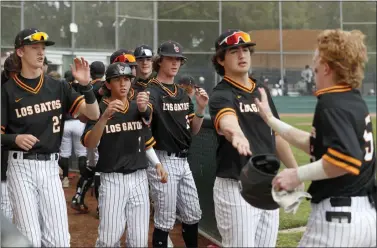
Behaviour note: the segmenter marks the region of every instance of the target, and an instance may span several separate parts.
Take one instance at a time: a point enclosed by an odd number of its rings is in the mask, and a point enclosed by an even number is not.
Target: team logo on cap
[[[122,74],[126,74],[125,71],[125,67],[121,65],[118,64],[117,66],[118,68],[119,74],[124,75]]]
[[[175,52],[179,53],[177,52],[179,52],[179,47],[175,44],[173,44],[173,45]]]

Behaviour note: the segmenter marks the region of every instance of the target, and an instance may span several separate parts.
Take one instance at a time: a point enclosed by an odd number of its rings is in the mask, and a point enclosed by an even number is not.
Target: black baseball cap
[[[182,54],[183,50],[183,48],[178,42],[172,41],[171,40],[163,43],[162,43],[158,49],[158,55],[162,56],[175,57],[181,58],[185,60],[187,60],[187,58]]]
[[[106,68],[105,67],[104,63],[100,61],[95,61],[90,64],[90,72],[91,76],[102,77],[105,73]]]
[[[249,35],[248,33],[237,29],[229,29],[221,34],[216,40],[215,42],[215,46],[216,52],[217,52],[232,48],[245,45],[250,46],[254,46],[257,44],[251,41],[250,33]]]
[[[132,51],[125,49],[119,49],[112,54],[110,58],[110,64],[114,63],[115,62],[123,62],[128,64],[129,65],[133,66],[137,66],[136,59]]]
[[[196,86],[195,81],[193,77],[188,75],[186,75],[182,76],[178,81],[177,84],[190,86],[190,85],[194,87]]]
[[[141,45],[136,48],[134,52],[134,55],[136,59],[141,58],[149,58],[153,57],[153,50],[150,46],[146,45]]]
[[[25,45],[30,45],[38,43],[43,43],[47,46],[50,46],[55,44],[55,42],[51,41],[48,36],[47,33],[41,31],[35,28],[29,28],[21,31],[16,36],[14,45],[16,49]]]
[[[131,67],[127,64],[122,62],[116,62],[109,65],[106,71],[106,80],[108,81],[112,78],[123,76],[126,76],[130,78],[134,78],[135,77],[132,73]]]
[[[73,82],[75,79],[73,75],[71,70],[67,70],[64,74],[64,77],[67,82]]]

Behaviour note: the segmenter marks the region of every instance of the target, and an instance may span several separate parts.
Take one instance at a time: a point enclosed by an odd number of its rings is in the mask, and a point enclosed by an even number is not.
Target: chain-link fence
[[[362,92],[367,95],[371,89],[376,90],[376,5],[375,1],[365,2],[311,2],[307,1],[281,2],[230,2],[223,1],[201,2],[177,2],[151,1],[147,2],[111,1],[92,1],[88,2],[70,1],[40,1],[36,2],[26,1],[1,1],[1,50],[3,62],[7,52],[11,51],[16,33],[25,27],[36,27],[47,32],[56,43],[54,47],[49,48],[47,54],[53,63],[49,69],[62,71],[67,70],[73,56],[86,56],[89,61],[100,60],[108,63],[108,56],[118,48],[132,49],[141,44],[149,44],[156,50],[159,44],[167,40],[175,40],[183,45],[188,62],[181,70],[180,74],[190,74],[199,81],[199,77],[204,77],[203,87],[210,91],[219,79],[214,70],[210,60],[214,50],[214,41],[221,31],[230,28],[237,28],[252,32],[252,38],[257,44],[253,60],[252,72],[255,78],[261,80],[268,79],[269,85],[273,87],[283,77],[291,90],[300,90],[301,72],[306,65],[311,65],[315,39],[319,32],[324,29],[342,28],[346,30],[359,29],[366,34],[370,60],[367,66]],[[77,23],[78,33],[70,32],[70,23]]]

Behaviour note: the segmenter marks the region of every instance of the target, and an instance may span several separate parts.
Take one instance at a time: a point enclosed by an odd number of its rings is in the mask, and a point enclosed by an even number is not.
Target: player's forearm
[[[191,122],[191,126],[192,134],[195,135],[200,131],[204,118],[205,109],[199,108],[196,111],[194,116]]]
[[[227,115],[223,117],[222,117],[219,122],[219,129],[218,131],[220,135],[224,135],[224,136],[228,141],[232,143],[233,137],[236,135],[244,136],[243,132],[240,127],[238,123],[237,118],[233,115]]]
[[[7,146],[11,146],[16,144],[15,141],[17,134],[1,134],[1,144]]]
[[[79,112],[86,116],[87,117],[91,120],[96,120],[99,118],[100,114],[99,107],[97,101],[95,101],[95,102],[91,104],[83,103],[80,107]]]
[[[146,156],[148,160],[151,164],[151,165],[156,166],[159,164],[161,164],[160,160],[158,159],[157,155],[154,150],[152,146],[151,148],[147,149],[146,152]]]
[[[297,175],[299,179],[301,182],[310,181],[314,181],[327,179],[334,178],[347,174],[347,171],[335,165],[334,165],[323,159],[321,159],[306,165],[300,166],[297,170]]]
[[[107,121],[106,119],[101,117],[90,132],[87,133],[87,137],[85,137],[85,146],[88,148],[96,148],[102,136],[104,129],[106,125]]]
[[[290,144],[302,150],[308,154],[310,154],[310,133],[303,131],[292,126],[272,116],[268,119],[267,124],[285,140]]]
[[[280,159],[287,168],[297,168],[298,166],[294,156],[288,142],[278,135],[277,137],[276,135],[276,150],[278,158]]]

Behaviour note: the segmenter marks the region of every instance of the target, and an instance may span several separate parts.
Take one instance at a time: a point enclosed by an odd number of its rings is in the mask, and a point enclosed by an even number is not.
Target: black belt
[[[24,152],[22,158],[18,158],[20,159],[35,160],[47,161],[52,160],[52,154],[32,153],[28,153]],[[18,153],[16,152],[13,153],[13,158],[16,159],[17,159]],[[56,153],[53,160],[57,160],[59,159],[59,155]]]
[[[177,153],[167,152],[168,157],[169,156],[174,156],[180,158],[187,158],[188,156],[188,151],[182,151]]]

